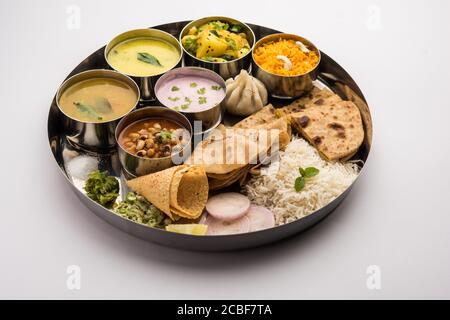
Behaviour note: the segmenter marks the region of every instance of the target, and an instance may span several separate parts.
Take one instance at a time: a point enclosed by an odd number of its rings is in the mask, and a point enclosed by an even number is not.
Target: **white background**
[[[246,299],[299,298],[450,298],[450,206],[449,141],[450,107],[449,103],[450,47],[450,1],[298,1],[265,0],[255,1],[110,1],[10,1],[0,3],[0,30],[1,150],[0,298],[98,298],[177,299],[227,298]],[[371,108],[374,125],[374,145],[364,172],[346,201],[333,215],[308,232],[277,244],[252,250],[230,253],[197,253],[174,250],[142,241],[117,230],[92,214],[77,200],[59,171],[48,146],[46,125],[50,103],[60,83],[77,64],[117,34],[128,29],[202,17],[209,15],[224,15],[307,37],[345,68],[354,78],[365,94]],[[81,266],[81,290],[69,291],[66,286],[66,267],[73,264]],[[368,290],[366,269],[370,264],[381,267],[382,290]],[[67,26],[67,7],[77,5],[81,11],[80,29],[70,30]]]

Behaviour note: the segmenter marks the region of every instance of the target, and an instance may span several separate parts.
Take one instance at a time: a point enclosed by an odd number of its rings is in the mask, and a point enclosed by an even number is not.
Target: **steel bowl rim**
[[[239,61],[245,58],[249,55],[253,53],[253,48],[254,50],[256,42],[256,37],[254,32],[251,27],[247,24],[239,20],[230,17],[220,16],[210,16],[190,21],[186,26],[184,26],[180,33],[179,40],[180,45],[184,53],[188,55],[197,61],[204,63],[209,63],[215,65],[226,65],[226,64]],[[253,43],[248,53],[243,56],[230,61],[222,62],[216,62],[206,61],[198,58],[194,56],[189,52],[185,49],[182,43],[182,37],[188,27],[192,27],[192,24],[205,19],[211,19],[210,21],[216,20],[221,20],[230,21],[234,20],[245,26],[252,35],[253,39]]]
[[[139,87],[128,75],[119,72],[115,70],[105,69],[90,69],[75,74],[64,80],[62,84],[58,88],[55,98],[55,102],[60,112],[65,116],[70,119],[77,122],[85,124],[99,125],[108,124],[116,121],[126,116],[135,110],[140,100],[140,95],[141,95]],[[125,113],[111,120],[100,122],[81,121],[70,116],[63,111],[59,103],[59,100],[64,91],[68,89],[71,85],[66,88],[64,87],[75,78],[82,75],[90,73],[95,73],[98,72],[104,72],[117,75],[117,76],[126,78],[134,86],[128,85],[130,84],[123,81],[121,81],[132,89],[135,89],[137,94],[137,99],[133,106]],[[97,78],[103,78],[100,76],[92,77],[92,79]],[[107,79],[108,77],[102,77]]]
[[[129,77],[140,78],[145,78],[158,77],[171,70],[175,67],[182,61],[183,57],[183,47],[176,37],[169,33],[165,31],[159,29],[153,28],[138,28],[136,29],[128,30],[114,36],[107,44],[104,49],[104,58],[109,67],[116,71]],[[136,37],[131,37],[125,40],[119,42],[113,46],[111,44],[115,39],[128,33],[135,32],[147,32],[149,31],[154,31],[165,34],[174,40],[177,44],[180,54],[180,56],[176,63],[172,65],[169,69],[163,72],[157,74],[144,76],[134,75],[128,74],[119,70],[112,66],[108,59],[108,55],[114,46],[118,44],[132,39],[142,38],[138,36]],[[165,41],[164,39],[160,39],[158,40]],[[147,36],[150,38],[153,36]],[[156,36],[152,38],[157,38]]]
[[[144,110],[144,111],[154,109],[161,109],[168,110],[177,114],[185,118],[185,119],[189,125],[189,128],[185,128],[185,126],[180,123],[179,124],[189,132],[190,138],[190,142],[193,137],[193,131],[192,126],[186,116],[181,113],[166,107],[162,106],[149,106],[147,107],[141,108],[134,110],[126,115],[128,116],[133,113],[138,112]],[[154,158],[146,158],[135,155],[130,153],[122,147],[119,141],[119,136],[122,131],[119,132],[119,128],[121,123],[127,119],[124,116],[119,122],[115,130],[115,139],[119,148],[124,152],[131,156],[139,159],[152,161],[163,160],[167,160],[172,157],[172,154],[169,156],[158,158],[152,159]],[[190,147],[190,143],[184,146],[181,151],[183,151],[188,147]],[[135,122],[150,118],[152,117],[148,117],[135,121]],[[127,127],[126,125],[123,130]],[[170,119],[169,121],[174,121]]]
[[[252,60],[255,65],[260,69],[269,75],[288,79],[302,77],[312,73],[315,72],[318,68],[320,64],[321,60],[322,57],[321,52],[315,44],[308,39],[304,37],[295,34],[285,33],[275,33],[266,36],[260,39],[255,43],[254,50],[252,50]],[[319,58],[317,64],[310,70],[306,72],[301,74],[288,76],[286,75],[281,75],[274,73],[268,71],[259,65],[256,61],[254,57],[254,52],[257,48],[263,44],[263,41],[267,40],[267,38],[275,37],[276,36],[290,36],[300,38],[303,40],[305,40],[311,44],[314,48],[317,53]]]

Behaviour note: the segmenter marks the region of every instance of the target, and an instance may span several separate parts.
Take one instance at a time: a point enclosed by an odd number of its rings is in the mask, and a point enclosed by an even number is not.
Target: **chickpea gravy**
[[[176,122],[165,119],[148,118],[134,122],[126,127],[119,135],[118,143],[130,154],[145,158],[162,158],[170,156],[175,153],[179,153],[183,150],[184,146],[190,143],[190,136],[188,131]]]

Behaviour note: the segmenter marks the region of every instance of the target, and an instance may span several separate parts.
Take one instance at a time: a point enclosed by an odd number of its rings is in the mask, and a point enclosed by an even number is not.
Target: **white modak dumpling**
[[[231,78],[226,81],[227,92],[224,100],[223,105],[230,114],[241,116],[248,116],[262,109],[268,103],[268,93],[263,83],[259,80],[251,76],[244,70],[242,70],[239,75],[234,78]]]

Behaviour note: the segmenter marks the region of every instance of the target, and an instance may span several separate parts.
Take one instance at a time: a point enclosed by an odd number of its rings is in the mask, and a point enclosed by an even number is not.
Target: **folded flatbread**
[[[249,129],[250,128],[254,129],[263,127],[272,123],[277,120],[277,116],[275,114],[275,109],[270,103],[257,112],[242,120],[233,126],[235,128]]]
[[[284,115],[284,116],[299,112],[311,106],[318,105],[328,105],[339,102],[343,101],[338,95],[326,89],[321,89],[314,87],[309,93],[291,103],[291,104],[287,106],[282,108],[276,109],[276,115],[279,117]]]
[[[165,213],[173,220],[177,220],[181,217],[189,219],[197,219],[202,213],[206,205],[209,189],[207,177],[203,167],[197,166],[180,165],[161,171],[127,181],[129,188],[143,196],[156,207]]]
[[[291,115],[294,127],[314,146],[325,159],[330,161],[345,160],[354,155],[362,143],[364,138],[364,130],[359,109],[353,102],[347,101],[340,101],[324,104],[314,104]]]

